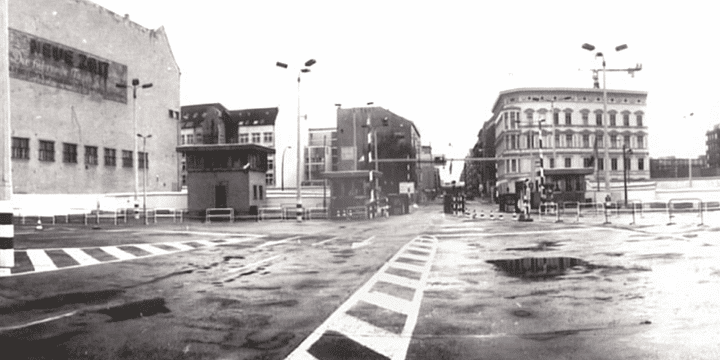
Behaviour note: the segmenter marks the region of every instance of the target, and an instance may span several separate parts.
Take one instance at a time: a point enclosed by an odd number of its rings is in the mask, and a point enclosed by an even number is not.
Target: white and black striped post
[[[0,51],[0,178],[0,274],[9,273],[10,268],[14,267],[14,246],[13,209],[11,201],[12,193],[11,140],[10,97],[9,72],[9,51]],[[8,0],[0,0],[0,49],[9,49]]]

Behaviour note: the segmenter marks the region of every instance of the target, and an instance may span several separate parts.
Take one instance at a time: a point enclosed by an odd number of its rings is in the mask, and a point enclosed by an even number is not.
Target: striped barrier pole
[[[15,264],[14,257],[14,235],[13,214],[11,202],[10,200],[0,201],[0,276],[3,272],[8,273]]]

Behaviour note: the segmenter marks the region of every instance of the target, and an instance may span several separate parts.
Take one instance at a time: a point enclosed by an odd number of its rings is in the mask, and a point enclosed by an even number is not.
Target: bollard
[[[563,222],[560,218],[559,206],[556,202],[555,207],[556,218],[555,223],[559,223]]]
[[[484,219],[484,212],[485,211],[481,210],[480,215],[480,219]]]
[[[579,222],[580,216],[580,204],[579,202],[575,205],[577,205],[577,212],[576,217],[577,215],[576,222]]]
[[[11,268],[15,267],[14,254],[14,231],[12,205],[10,200],[0,201],[0,275],[9,274]]]
[[[700,224],[697,226],[704,226],[703,213],[703,204],[702,199],[699,204],[700,210],[700,215],[699,213],[700,219]]]
[[[635,225],[635,203],[633,203],[632,206],[632,223],[631,221],[630,225]]]
[[[494,215],[492,210],[491,210],[489,215],[489,219],[492,220],[494,220]]]

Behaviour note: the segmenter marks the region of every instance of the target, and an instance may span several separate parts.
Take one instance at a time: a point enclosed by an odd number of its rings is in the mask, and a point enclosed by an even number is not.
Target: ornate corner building
[[[560,193],[575,193],[577,197],[584,196],[585,192],[598,189],[603,190],[606,168],[612,188],[621,187],[625,176],[630,180],[645,180],[650,178],[647,122],[645,117],[647,91],[607,90],[607,117],[603,116],[604,101],[602,89],[564,88],[520,88],[501,92],[493,105],[491,118],[485,122],[478,135],[478,140],[473,150],[476,156],[495,158],[494,162],[483,162],[479,169],[483,193],[518,193],[527,178],[536,190],[542,181],[549,181],[542,186]],[[603,123],[607,118],[607,134]]]

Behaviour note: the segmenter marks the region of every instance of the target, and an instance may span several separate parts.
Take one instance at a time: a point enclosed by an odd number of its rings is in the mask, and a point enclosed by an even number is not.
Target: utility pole
[[[0,275],[9,274],[10,268],[14,267],[14,232],[12,198],[11,138],[9,59],[9,33],[8,0],[0,0],[0,45],[0,68],[0,172],[0,209]]]

